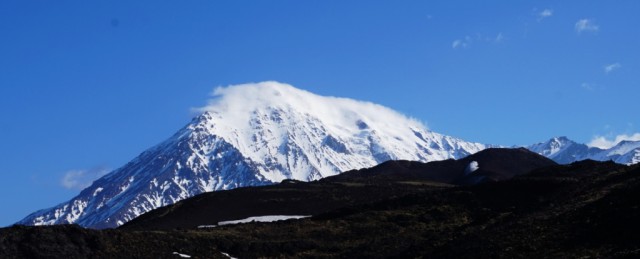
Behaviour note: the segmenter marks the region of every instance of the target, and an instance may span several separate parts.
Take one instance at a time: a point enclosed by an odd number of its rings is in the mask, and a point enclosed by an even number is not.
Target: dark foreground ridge
[[[311,218],[270,223],[250,223],[201,229],[193,228],[169,229],[157,215],[116,230],[90,230],[72,226],[34,227],[17,226],[0,229],[0,258],[25,257],[32,258],[55,257],[111,257],[180,258],[174,251],[197,258],[225,258],[223,252],[239,258],[274,257],[365,257],[486,258],[521,258],[640,257],[640,194],[640,166],[624,166],[609,162],[582,161],[568,165],[553,165],[535,168],[529,173],[498,172],[488,166],[488,162],[477,156],[472,158],[479,163],[480,171],[486,164],[486,176],[505,175],[514,175],[511,179],[499,181],[484,181],[480,184],[457,186],[411,177],[413,163],[391,161],[370,170],[380,170],[369,178],[355,175],[363,170],[351,172],[353,177],[337,177],[311,183],[285,182],[277,186],[254,188],[257,196],[281,192],[290,186],[307,186],[290,188],[301,195],[284,199],[282,204],[308,198],[303,189],[335,189],[337,197],[333,197],[333,204],[342,199],[349,201],[339,208],[328,206],[324,212],[311,213]],[[197,203],[181,203],[158,210],[166,218],[192,205],[191,214],[197,211]],[[346,196],[359,192],[347,189],[363,189],[361,195],[369,191],[384,192],[384,186],[397,190],[387,192],[388,198],[370,192],[371,201]],[[395,177],[393,172],[382,170],[383,166],[390,166],[399,172]],[[185,201],[191,202],[195,199],[208,200],[208,196],[201,195]],[[332,192],[314,190],[318,196],[327,195]],[[238,190],[249,197],[251,188]],[[226,198],[234,199],[235,192],[229,191]],[[272,206],[281,207],[279,201],[272,201]],[[449,181],[461,181],[458,177]],[[397,191],[405,188],[412,191]]]
[[[388,161],[372,168],[351,171],[312,182],[304,182],[287,180],[280,184],[269,186],[240,188],[233,190],[207,193],[146,213],[122,226],[123,229],[147,230],[154,229],[188,229],[203,225],[211,225],[221,221],[241,219],[253,216],[270,215],[316,215],[341,208],[387,200],[411,194],[450,187],[454,184],[463,184],[503,180],[532,171],[534,169],[557,165],[552,160],[524,149],[496,149],[484,150],[459,160],[449,160],[426,163],[410,161]],[[465,170],[472,161],[479,163],[479,170],[465,174]]]

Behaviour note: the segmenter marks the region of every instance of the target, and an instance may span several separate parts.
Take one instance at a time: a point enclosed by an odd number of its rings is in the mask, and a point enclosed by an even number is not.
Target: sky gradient
[[[82,184],[124,164],[146,149],[171,136],[194,116],[193,108],[204,106],[214,87],[269,80],[276,80],[317,94],[350,98],[378,103],[420,120],[434,131],[471,141],[504,145],[526,145],[563,135],[579,142],[604,145],[627,137],[640,139],[640,117],[635,115],[639,98],[640,64],[640,1],[497,1],[493,4],[475,1],[68,1],[10,1],[0,1],[0,172],[3,180],[0,184],[0,226],[10,225],[33,211],[58,204],[77,194]]]

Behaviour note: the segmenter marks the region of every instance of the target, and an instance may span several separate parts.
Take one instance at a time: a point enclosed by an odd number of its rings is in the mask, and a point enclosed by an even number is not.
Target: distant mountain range
[[[640,162],[640,141],[622,141],[608,149],[602,149],[595,147],[590,147],[584,144],[577,143],[565,137],[556,137],[544,142],[539,143],[526,147],[532,151],[538,153],[552,159],[557,162],[563,164],[568,164],[577,161],[588,159],[599,161],[613,161],[620,164],[630,165]]]
[[[167,140],[145,151],[130,162],[97,180],[70,201],[33,213],[16,224],[47,225],[73,223],[92,228],[110,228],[119,226],[151,210],[168,205],[201,193],[250,186],[270,185],[288,179],[304,181],[316,180],[351,170],[371,167],[390,160],[406,160],[426,162],[462,158],[488,148],[498,146],[469,142],[430,131],[421,123],[380,105],[343,98],[319,96],[278,82],[265,82],[217,89],[215,100],[201,110],[201,114]],[[625,165],[640,162],[640,142],[623,142],[608,150],[587,147],[562,137],[533,145],[526,148],[560,163],[568,163],[583,159],[612,160]],[[478,165],[468,164],[469,170],[473,171]]]

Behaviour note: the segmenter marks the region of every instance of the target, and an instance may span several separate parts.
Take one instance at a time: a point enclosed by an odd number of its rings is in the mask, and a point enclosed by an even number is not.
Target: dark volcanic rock
[[[449,160],[426,163],[407,161],[389,161],[372,168],[347,172],[339,175],[312,182],[286,181],[278,185],[250,188],[240,188],[235,190],[207,193],[182,201],[174,205],[161,208],[144,214],[121,227],[127,229],[159,229],[194,228],[200,225],[213,225],[220,221],[240,219],[253,216],[272,215],[315,215],[344,207],[375,202],[448,185],[447,183],[469,183],[503,180],[543,167],[556,165],[556,162],[522,148],[520,149],[488,149],[459,160]],[[480,163],[480,169],[465,176],[465,168],[473,161]]]
[[[173,253],[180,253],[197,258],[227,258],[216,249],[215,239],[207,238],[186,232],[145,232],[110,230],[98,230],[86,229],[77,225],[37,226],[16,226],[0,229],[0,258],[181,258]]]
[[[325,178],[320,181],[335,181],[354,180],[370,182],[375,181],[410,180],[422,180],[453,184],[474,184],[479,182],[503,180],[531,172],[532,170],[557,165],[554,161],[523,148],[514,149],[502,148],[489,148],[458,160],[448,160],[425,163],[414,161],[387,161],[373,168],[349,171],[336,176]],[[473,172],[464,172],[470,163],[475,161],[478,165],[479,169]]]
[[[527,174],[527,168],[501,164],[495,154],[487,153],[487,157],[469,157],[470,161],[478,161],[480,169],[494,174],[485,177],[506,177],[510,179],[465,186],[439,185],[409,177],[415,164],[403,162],[387,163],[396,173],[373,167],[369,179],[355,171],[351,178],[335,178],[309,183],[287,181],[277,186],[241,189],[244,193],[224,192],[214,199],[249,202],[250,198],[264,200],[251,206],[229,207],[231,211],[245,208],[248,212],[266,210],[269,199],[276,199],[278,193],[285,193],[288,201],[274,205],[295,204],[295,199],[324,206],[321,200],[334,206],[342,201],[344,206],[315,214],[313,218],[267,223],[250,223],[203,229],[163,230],[131,230],[135,227],[101,231],[83,229],[73,226],[63,226],[43,228],[17,226],[0,230],[0,257],[30,257],[39,258],[56,257],[132,257],[163,258],[170,257],[174,251],[200,258],[214,258],[226,253],[238,258],[277,257],[301,258],[337,257],[358,258],[599,258],[621,257],[636,258],[640,256],[640,220],[640,165],[624,166],[608,162],[584,161],[566,165],[554,165],[538,168]],[[207,211],[206,202],[212,197],[198,196],[201,200],[181,204],[187,207],[166,207],[137,228],[157,227],[162,218],[183,211],[188,211],[171,224],[190,220],[189,214],[197,215],[198,209]],[[510,161],[530,161],[518,157],[498,156]],[[365,195],[369,195],[371,202],[356,201]]]

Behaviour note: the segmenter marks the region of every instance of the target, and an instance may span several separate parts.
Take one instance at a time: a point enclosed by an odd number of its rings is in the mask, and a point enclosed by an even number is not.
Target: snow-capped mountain
[[[201,114],[167,140],[145,151],[127,164],[99,179],[71,200],[51,208],[35,212],[17,224],[44,225],[74,223],[93,228],[116,227],[150,210],[205,192],[248,186],[272,184],[287,179],[310,181],[350,170],[374,166],[386,160],[397,159],[427,161],[460,158],[488,147],[483,144],[467,142],[430,131],[421,123],[380,105],[343,98],[319,96],[278,82],[264,82],[215,89],[214,97],[206,107],[200,109]]]
[[[640,141],[622,141],[608,149],[603,149],[595,147],[590,147],[584,144],[577,143],[565,137],[556,137],[544,142],[539,143],[526,147],[530,150],[545,156],[561,164],[566,164],[581,160],[588,159],[603,161],[611,160],[617,163],[629,165],[640,162]]]

